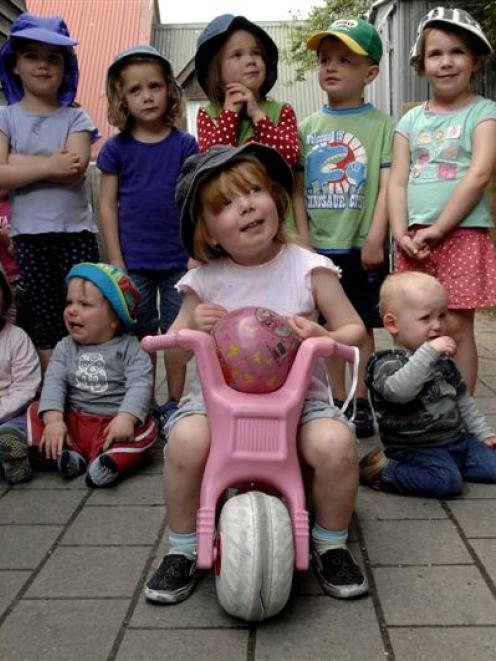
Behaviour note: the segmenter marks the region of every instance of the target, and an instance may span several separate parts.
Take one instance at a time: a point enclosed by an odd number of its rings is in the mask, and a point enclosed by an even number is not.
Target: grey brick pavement
[[[278,617],[254,627],[227,616],[217,604],[213,578],[208,576],[189,600],[176,606],[163,607],[146,604],[142,596],[143,583],[164,552],[164,528],[161,486],[161,451],[157,449],[141,472],[113,489],[90,492],[81,479],[68,483],[51,473],[39,473],[31,483],[10,489],[0,482],[0,660],[120,660],[154,659],[236,661],[302,661],[316,658],[343,661],[412,661],[441,659],[445,661],[496,661],[496,486],[469,485],[461,498],[445,502],[400,497],[360,489],[352,535],[352,548],[365,567],[371,584],[371,596],[352,602],[336,601],[322,594],[312,574],[296,575],[290,603]],[[477,397],[480,407],[496,426],[496,320],[483,315],[478,319],[477,332],[481,361]],[[362,454],[379,442],[376,437],[361,443]],[[380,343],[387,343],[381,332]]]

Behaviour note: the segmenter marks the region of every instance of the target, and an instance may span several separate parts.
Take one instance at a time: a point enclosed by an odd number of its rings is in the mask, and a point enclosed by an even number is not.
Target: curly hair
[[[181,88],[164,63],[159,59],[151,56],[137,55],[126,59],[122,67],[108,75],[107,80],[108,118],[109,123],[122,131],[131,128],[133,124],[133,119],[125,103],[123,88],[122,72],[130,65],[139,64],[153,64],[161,71],[167,88],[167,99],[166,108],[163,119],[168,126],[174,126],[181,117],[183,109],[183,97]]]

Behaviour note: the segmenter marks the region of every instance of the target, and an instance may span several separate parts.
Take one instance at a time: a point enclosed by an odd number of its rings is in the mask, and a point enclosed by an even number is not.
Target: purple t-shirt
[[[122,254],[128,269],[144,269],[155,270],[184,269],[187,262],[187,255],[180,241],[179,226],[179,213],[174,200],[175,188],[180,170],[185,159],[199,150],[193,135],[174,128],[167,137],[157,143],[146,143],[135,140],[127,130],[108,139],[98,156],[97,165],[102,172],[116,175],[118,179],[118,217],[119,237]]]

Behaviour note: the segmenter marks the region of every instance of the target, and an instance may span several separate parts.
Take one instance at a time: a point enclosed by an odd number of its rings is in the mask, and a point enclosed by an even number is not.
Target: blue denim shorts
[[[156,332],[159,328],[163,332],[167,331],[179,312],[183,296],[174,288],[177,281],[185,274],[186,270],[129,270],[130,276],[141,293],[142,301],[137,307],[136,316],[138,323],[133,329],[139,334]]]

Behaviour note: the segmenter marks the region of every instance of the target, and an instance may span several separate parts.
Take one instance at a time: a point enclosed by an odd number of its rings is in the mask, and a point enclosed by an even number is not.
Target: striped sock
[[[346,544],[348,536],[348,529],[339,530],[335,531],[326,529],[315,523],[312,529],[312,539],[313,545],[319,556],[331,549],[338,548],[346,548]]]

